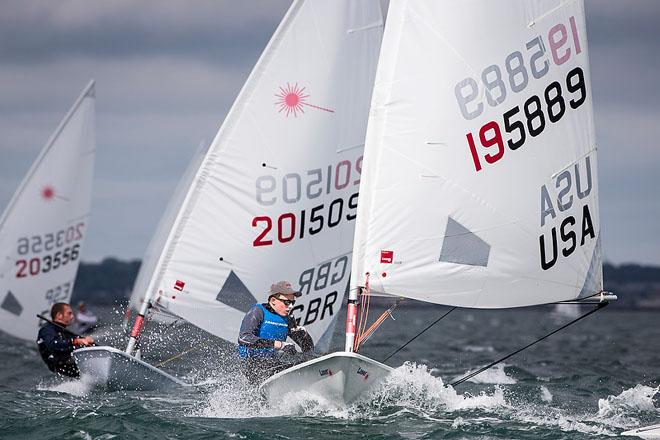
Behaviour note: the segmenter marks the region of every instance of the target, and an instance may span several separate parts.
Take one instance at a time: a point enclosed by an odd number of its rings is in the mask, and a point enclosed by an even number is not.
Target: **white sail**
[[[56,302],[69,302],[89,221],[92,181],[95,151],[94,116],[94,82],[92,81],[83,92],[41,152],[17,190],[0,220],[0,329],[19,338],[34,341],[39,327],[38,313],[48,316],[52,304]]]
[[[265,302],[271,283],[287,279],[303,292],[292,313],[318,343],[338,313],[349,282],[352,243],[368,110],[382,32],[382,17],[378,2],[309,0],[294,2],[254,69],[211,146],[185,198],[158,263],[147,293],[157,299],[157,305],[218,336],[235,343],[244,313],[256,302]]]
[[[520,0],[508,2],[474,1],[441,2],[416,0],[391,2],[381,51],[366,141],[354,253],[353,279],[358,286],[365,286],[367,276],[371,291],[449,305],[486,308],[514,307],[568,300],[597,293],[602,289],[596,148],[583,2]]]
[[[142,301],[153,276],[161,254],[166,246],[168,237],[177,217],[179,211],[194,178],[207,152],[209,146],[207,142],[202,142],[195,153],[183,175],[179,181],[171,198],[160,220],[142,259],[139,271],[133,286],[128,306],[130,310],[139,310]],[[173,321],[162,314],[155,314],[153,319],[169,323]]]

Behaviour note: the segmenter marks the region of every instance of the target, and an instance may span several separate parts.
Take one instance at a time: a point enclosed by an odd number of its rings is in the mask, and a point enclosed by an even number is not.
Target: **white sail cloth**
[[[128,305],[128,311],[125,319],[129,319],[131,312],[139,310],[150,282],[153,276],[161,254],[164,250],[171,230],[176,220],[178,213],[193,180],[208,150],[208,143],[201,143],[176,187],[160,220],[142,259],[139,271],[135,280]],[[167,324],[173,323],[177,318],[169,317],[162,313],[154,314],[152,319]]]
[[[0,329],[21,339],[35,340],[39,324],[37,313],[48,316],[52,304],[58,302],[69,302],[89,221],[93,170],[95,153],[94,114],[94,82],[90,82],[43,149],[17,190],[0,220]]]
[[[304,294],[297,300],[293,314],[318,342],[337,316],[349,282],[352,243],[368,110],[383,26],[379,2],[310,0],[294,2],[251,74],[197,172],[176,217],[146,293],[161,307],[210,332],[232,342],[236,341],[242,317],[253,303],[265,301],[271,282],[290,280]]]
[[[356,232],[352,278],[356,286],[365,286],[368,272],[371,291],[442,304],[484,308],[514,307],[568,300],[596,293],[602,289],[596,148],[583,2],[517,0],[507,3],[484,1],[405,1],[391,2],[379,62],[366,142]]]

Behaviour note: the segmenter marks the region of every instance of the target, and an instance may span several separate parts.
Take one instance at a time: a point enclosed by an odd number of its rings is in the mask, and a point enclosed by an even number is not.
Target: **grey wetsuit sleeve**
[[[275,341],[258,337],[264,317],[263,310],[259,307],[252,307],[247,313],[243,319],[240,330],[238,341],[239,345],[245,346],[249,348],[274,348],[274,342]]]

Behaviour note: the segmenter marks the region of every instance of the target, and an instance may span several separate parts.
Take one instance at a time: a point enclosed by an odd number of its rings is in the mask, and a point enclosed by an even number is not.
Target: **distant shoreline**
[[[109,257],[98,263],[81,262],[77,275],[71,302],[85,301],[94,305],[114,305],[127,302],[130,297],[133,285],[141,264],[140,259],[125,261]],[[660,267],[656,266],[633,264],[614,265],[606,262],[603,266],[604,289],[615,293],[619,299],[616,304],[618,309],[629,309],[660,310]]]

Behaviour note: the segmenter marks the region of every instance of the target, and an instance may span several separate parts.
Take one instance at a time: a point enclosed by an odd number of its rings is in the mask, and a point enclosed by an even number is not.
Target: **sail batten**
[[[564,3],[557,0],[518,1],[504,8],[499,3],[483,1],[467,2],[400,1],[391,6],[382,44],[367,133],[351,275],[356,286],[364,285],[367,272],[371,291],[453,306],[488,308],[517,307],[576,299],[602,290],[602,262],[599,249],[600,228],[598,204],[597,159],[583,2]]]

